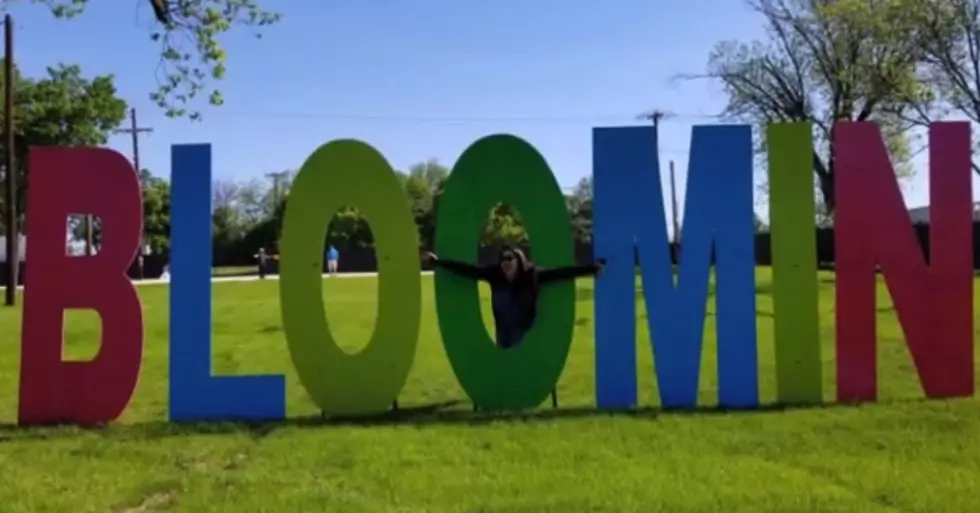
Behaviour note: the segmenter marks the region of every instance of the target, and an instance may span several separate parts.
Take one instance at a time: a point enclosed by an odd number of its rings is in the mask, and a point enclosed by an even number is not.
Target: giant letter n
[[[64,422],[90,425],[114,420],[125,410],[135,388],[140,370],[143,345],[142,313],[138,296],[126,273],[141,243],[142,201],[137,175],[125,157],[109,149],[85,148],[35,148],[30,153],[27,223],[31,231],[27,239],[19,408],[19,424],[40,424]],[[82,308],[95,310],[100,316],[102,327],[101,346],[96,356],[89,362],[62,361],[64,310]],[[102,243],[97,255],[70,258],[66,253],[67,219],[70,214],[92,214],[102,220]]]
[[[837,373],[838,401],[845,402],[875,400],[877,393],[876,358],[876,264],[880,265],[926,397],[971,396],[974,390],[971,153],[970,126],[964,122],[932,124],[929,129],[930,158],[929,265],[924,260],[878,127],[871,123],[841,123],[835,127],[837,205],[835,224]]]
[[[595,306],[597,404],[603,408],[632,407],[637,402],[634,244],[639,254],[643,286],[661,401],[663,407],[692,407],[697,405],[701,352],[713,246],[717,263],[717,339],[720,406],[751,407],[758,403],[754,277],[754,227],[751,132],[748,126],[695,127],[693,131],[678,284],[674,286],[657,158],[656,133],[652,127],[603,128],[594,130],[594,225],[595,255],[609,261],[603,278],[596,281]]]

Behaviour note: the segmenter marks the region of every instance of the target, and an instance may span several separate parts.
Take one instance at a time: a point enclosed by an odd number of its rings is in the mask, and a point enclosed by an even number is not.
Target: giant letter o
[[[564,367],[571,341],[575,315],[575,286],[572,280],[547,285],[541,288],[536,322],[518,347],[500,349],[490,340],[482,320],[476,282],[437,268],[435,278],[437,313],[445,349],[458,380],[473,402],[486,409],[524,409],[538,406],[554,387]],[[528,142],[510,135],[494,135],[477,140],[461,156],[448,179],[438,205],[435,250],[441,258],[475,263],[485,217],[495,204],[502,201],[520,211],[533,248],[533,259],[543,267],[568,266],[574,262],[570,219],[561,190],[546,161]]]
[[[374,148],[360,141],[338,140],[321,146],[305,161],[290,190],[282,232],[280,297],[283,325],[291,357],[303,385],[321,410],[329,415],[358,415],[386,411],[403,387],[413,362],[419,334],[421,306],[421,283],[416,230],[405,195],[391,166]],[[322,293],[322,267],[326,233],[331,217],[345,204],[357,208],[369,221],[374,237],[378,268],[378,320],[368,346],[358,354],[348,355],[335,343],[325,317]]]

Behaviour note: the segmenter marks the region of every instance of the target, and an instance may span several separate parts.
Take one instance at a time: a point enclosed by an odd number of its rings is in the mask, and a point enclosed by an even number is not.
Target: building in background
[[[929,206],[925,206],[921,207],[913,208],[908,211],[913,224],[929,224],[930,220],[929,213]],[[973,205],[973,218],[974,222],[980,221],[980,202],[975,202]]]
[[[24,235],[20,235],[18,241],[18,253],[20,262],[25,262],[26,246],[26,238]],[[6,236],[0,236],[0,262],[7,263],[6,244]]]

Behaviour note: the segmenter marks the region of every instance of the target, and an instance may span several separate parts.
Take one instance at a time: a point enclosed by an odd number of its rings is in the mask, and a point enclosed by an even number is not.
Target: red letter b
[[[143,345],[142,314],[138,294],[126,274],[141,243],[142,219],[142,199],[138,178],[128,160],[115,151],[96,148],[35,148],[30,151],[27,205],[27,241],[19,405],[19,424],[43,424],[65,422],[90,425],[113,420],[124,411],[135,389],[140,369]],[[95,358],[88,362],[63,361],[62,354],[65,309],[92,309],[100,314],[102,327],[101,345]],[[70,258],[66,253],[67,217],[72,214],[92,214],[102,220],[102,243],[97,255]]]

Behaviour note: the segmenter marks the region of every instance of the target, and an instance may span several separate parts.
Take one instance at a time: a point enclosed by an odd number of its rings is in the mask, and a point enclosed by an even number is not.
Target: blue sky
[[[204,122],[167,119],[147,97],[155,89],[159,47],[148,39],[153,17],[144,0],[93,1],[84,15],[72,21],[54,20],[43,7],[14,3],[18,65],[29,75],[39,75],[45,66],[60,62],[80,64],[86,74],[115,73],[120,95],[138,109],[140,124],[156,130],[141,140],[141,164],[156,174],[168,177],[170,144],[208,142],[213,144],[215,178],[246,179],[285,169],[296,169],[318,145],[337,138],[360,138],[375,146],[399,169],[433,156],[450,166],[469,143],[490,133],[509,132],[525,138],[543,152],[562,186],[571,186],[591,172],[591,127],[635,123],[636,114],[655,106],[678,114],[661,128],[661,160],[664,171],[669,160],[676,161],[679,187],[684,187],[691,125],[716,122],[707,116],[723,109],[725,98],[717,84],[670,81],[676,73],[703,71],[711,46],[720,39],[754,39],[763,36],[759,18],[738,0],[701,0],[697,2],[552,0],[546,1],[498,0],[494,2],[359,0],[264,0],[265,5],[284,14],[283,20],[258,39],[241,30],[224,39],[229,52],[228,75],[220,85],[227,104],[203,110]],[[914,206],[928,203],[924,172],[905,186],[907,202]],[[131,153],[128,136],[115,136],[109,144],[129,157]]]

